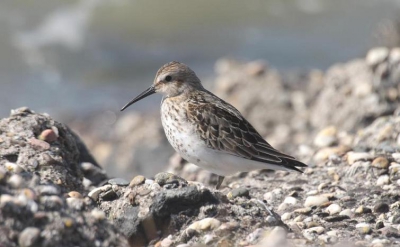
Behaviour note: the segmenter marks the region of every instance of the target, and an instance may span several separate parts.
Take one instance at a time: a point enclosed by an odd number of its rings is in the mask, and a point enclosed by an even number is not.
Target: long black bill
[[[155,93],[155,88],[152,86],[146,90],[139,95],[131,101],[124,106],[121,110],[122,111],[124,110],[131,105],[140,100]]]

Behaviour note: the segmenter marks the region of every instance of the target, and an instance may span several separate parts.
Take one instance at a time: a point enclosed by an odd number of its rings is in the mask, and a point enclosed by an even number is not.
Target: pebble
[[[389,62],[392,64],[396,64],[400,63],[400,48],[398,47],[394,48],[390,51],[389,59]]]
[[[351,218],[354,214],[350,209],[345,209],[339,213],[339,215],[343,215],[347,216]]]
[[[325,211],[331,215],[334,215],[340,213],[342,209],[340,205],[334,203],[327,207]]]
[[[58,188],[52,185],[42,185],[38,187],[38,190],[41,195],[58,195],[60,192]]]
[[[355,152],[351,151],[347,153],[347,160],[350,165],[354,164],[356,161],[363,160],[369,160],[373,159],[373,155],[365,152]]]
[[[297,199],[293,197],[286,197],[283,203],[290,204],[288,205],[293,205],[297,204]]]
[[[356,229],[361,233],[363,234],[367,234],[371,232],[371,226],[369,224],[365,223],[360,223],[356,225]]]
[[[388,58],[389,54],[389,49],[385,47],[378,47],[370,50],[369,51],[366,56],[366,62],[369,66],[373,67],[383,62]]]
[[[70,208],[80,211],[84,208],[85,204],[83,200],[78,198],[68,197],[70,198],[66,198],[66,201],[69,207]]]
[[[227,194],[228,199],[233,199],[237,197],[241,197],[250,198],[250,190],[245,187],[239,187],[234,189]]]
[[[376,186],[381,186],[386,185],[390,183],[389,175],[384,175],[380,176],[377,180],[376,184],[378,185]]]
[[[392,157],[394,158],[396,162],[400,162],[400,153],[392,153]]]
[[[4,207],[4,205],[6,205],[8,203],[12,203],[16,200],[15,199],[12,195],[7,194],[4,194],[0,195],[0,207]]]
[[[99,209],[96,208],[92,210],[91,213],[91,214],[95,219],[100,220],[104,220],[106,217],[105,212]]]
[[[389,205],[383,202],[377,202],[374,207],[374,209],[373,209],[375,213],[385,213],[389,212]]]
[[[328,158],[332,155],[339,155],[339,156],[343,154],[347,151],[348,151],[348,147],[344,146],[340,146],[336,147],[328,147],[322,148],[314,155],[313,159],[318,163],[328,160]]]
[[[311,241],[315,240],[318,237],[316,236],[322,234],[325,230],[325,228],[320,226],[316,226],[318,227],[314,227],[307,229],[306,228],[303,232],[303,236],[307,239]]]
[[[370,213],[373,211],[369,208],[364,206],[359,206],[355,211],[356,214],[363,214]]]
[[[203,238],[204,240],[203,242],[207,245],[212,244],[210,243],[214,240],[214,236],[210,234],[205,234]]]
[[[212,218],[206,218],[199,221],[197,221],[191,224],[188,228],[191,229],[198,231],[213,230],[217,228],[221,225],[221,222],[219,220]]]
[[[307,207],[320,206],[329,201],[327,197],[323,196],[308,196],[305,201],[304,206]]]
[[[284,221],[286,221],[290,219],[291,219],[292,215],[293,214],[289,212],[285,212],[287,213],[283,213],[281,216],[281,220]]]
[[[51,148],[50,144],[42,140],[36,139],[37,138],[33,138],[29,139],[29,142],[32,147],[36,149],[43,150],[47,150]]]
[[[99,197],[100,193],[110,190],[113,187],[110,185],[104,185],[104,186],[96,188],[89,192],[88,196],[92,198],[93,200],[97,201]]]
[[[146,179],[145,177],[141,175],[138,175],[134,177],[129,184],[129,187],[132,187],[140,185],[144,183]]]
[[[329,216],[323,219],[326,221],[329,222],[339,222],[350,218],[349,216],[345,215],[332,215],[334,216]]]
[[[57,140],[58,136],[53,130],[54,129],[47,129],[43,131],[42,131],[38,138],[40,140],[45,141],[49,143],[53,142]]]
[[[156,174],[154,178],[156,178],[153,180],[161,186],[163,186],[167,184],[187,184],[187,181],[180,177],[174,174],[165,172],[161,172],[157,174]]]
[[[75,198],[79,198],[79,199],[83,198],[82,194],[76,191],[70,191],[68,194],[69,197]]]
[[[24,180],[23,179],[20,175],[16,174],[12,174],[8,180],[8,184],[14,188],[20,188],[23,183]]]
[[[109,180],[108,179],[108,183],[112,185],[126,186],[129,185],[129,181],[126,180],[122,178],[114,178]]]
[[[371,166],[382,169],[387,169],[389,166],[389,161],[384,157],[378,157],[374,159],[371,165]]]
[[[250,243],[254,242],[258,240],[265,234],[265,230],[261,228],[258,228],[256,229],[246,237],[246,240]]]
[[[20,166],[15,163],[10,162],[6,162],[4,165],[7,170],[7,171],[16,173],[20,173],[24,171],[24,169]]]
[[[36,242],[39,240],[40,236],[40,231],[38,228],[34,227],[27,227],[21,232],[18,238],[18,243],[20,247],[28,247],[36,245]]]
[[[323,129],[318,133],[314,139],[314,144],[318,147],[327,147],[332,145],[337,142],[337,131],[336,127],[332,126],[330,126]]]
[[[310,213],[311,213],[312,210],[311,207],[308,207],[304,208],[300,208],[293,211],[296,213],[304,214],[306,215]]]

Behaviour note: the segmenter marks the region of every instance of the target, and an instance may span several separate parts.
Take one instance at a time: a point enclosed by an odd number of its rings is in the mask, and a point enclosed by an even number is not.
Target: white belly
[[[166,135],[169,142],[178,153],[186,160],[211,172],[221,176],[227,176],[239,172],[247,172],[253,170],[264,169],[287,170],[283,167],[250,160],[219,151],[216,151],[207,147],[204,141],[199,138],[195,131],[195,126],[185,120],[183,116],[179,116],[179,113],[171,114],[167,104],[162,104],[161,113],[162,124]]]

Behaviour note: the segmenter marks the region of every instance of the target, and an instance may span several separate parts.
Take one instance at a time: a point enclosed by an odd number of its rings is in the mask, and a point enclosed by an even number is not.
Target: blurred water
[[[66,116],[81,116],[90,112],[111,110],[117,112],[120,107],[152,82],[156,70],[164,63],[173,60],[178,60],[189,64],[203,79],[212,77],[214,63],[218,58],[226,56],[247,60],[264,59],[280,69],[302,69],[315,68],[324,69],[332,64],[364,55],[365,51],[379,41],[373,38],[375,32],[381,24],[398,16],[400,5],[399,1],[379,0],[345,0],[327,1],[319,0],[199,1],[177,1],[83,0],[79,1],[53,0],[28,1],[23,0],[1,0],[0,5],[0,96],[1,100],[0,117],[6,116],[11,108],[27,105],[39,112],[46,111],[60,119]],[[158,107],[159,97],[153,97],[138,104],[135,109],[153,110]]]

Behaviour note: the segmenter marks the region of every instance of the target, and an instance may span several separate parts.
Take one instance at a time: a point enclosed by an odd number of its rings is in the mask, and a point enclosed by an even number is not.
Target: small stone
[[[20,175],[16,174],[12,174],[8,180],[7,183],[14,188],[20,188],[23,183],[24,180],[23,179]]]
[[[14,197],[11,195],[7,194],[3,194],[1,195],[0,196],[0,207],[2,207],[6,205],[7,203],[11,203],[14,202]]]
[[[322,148],[315,154],[313,158],[316,162],[317,164],[327,160],[332,155],[336,155],[340,156],[342,155],[349,150],[349,148],[345,146],[338,146],[336,147],[328,147]]]
[[[356,229],[361,233],[363,234],[367,234],[371,232],[371,226],[369,224],[365,223],[360,223],[356,225]]]
[[[254,242],[258,240],[260,240],[261,236],[264,235],[265,232],[266,231],[261,228],[258,228],[256,229],[246,237],[246,240],[250,243]]]
[[[331,215],[334,215],[340,213],[340,212],[342,209],[340,205],[336,204],[331,204],[331,205],[327,207],[325,211]]]
[[[46,142],[35,138],[31,138],[30,140],[29,138],[29,142],[32,147],[39,150],[47,150],[51,148],[50,144]]]
[[[70,209],[71,208],[75,210],[80,211],[84,208],[85,204],[83,200],[78,198],[68,197],[70,198],[66,198],[67,203]]]
[[[214,230],[214,229],[218,228],[221,224],[222,223],[218,220],[213,218],[206,218],[199,221],[197,221],[191,224],[188,228],[191,229],[198,231]]]
[[[379,47],[369,50],[369,51],[366,56],[366,62],[369,66],[374,67],[379,64],[383,62],[388,58],[389,54],[389,49],[385,47]]]
[[[399,63],[400,63],[400,48],[398,47],[394,48],[390,51],[389,59],[389,62],[393,65],[395,65]]]
[[[80,199],[83,198],[82,194],[76,191],[70,191],[68,194],[69,197],[76,198]]]
[[[38,187],[38,190],[41,195],[57,195],[61,192],[59,190],[56,186],[51,185],[42,185]]]
[[[104,220],[106,217],[105,212],[101,210],[96,208],[91,211],[91,215],[96,219],[100,221],[100,220]]]
[[[70,228],[74,225],[74,220],[70,218],[67,218],[63,220],[64,224],[65,227]]]
[[[384,175],[380,176],[377,180],[376,184],[378,185],[376,186],[381,186],[386,185],[390,183],[389,175]]]
[[[54,129],[47,129],[43,131],[42,132],[39,136],[38,139],[44,141],[48,142],[49,143],[53,142],[57,140],[58,136],[53,130]]]
[[[356,214],[363,214],[370,213],[373,211],[369,208],[364,206],[359,206],[355,211]]]
[[[297,204],[297,199],[293,197],[286,197],[283,203],[290,204],[288,205],[293,205]]]
[[[180,177],[174,174],[165,172],[162,172],[155,175],[155,182],[159,184],[161,186],[163,186],[167,184],[173,184],[177,185],[182,184],[187,184],[187,181]]]
[[[388,204],[387,204],[383,202],[377,202],[379,203],[375,204],[374,208],[374,212],[377,213],[385,213],[389,212],[390,209]]]
[[[291,219],[292,215],[290,212],[287,212],[281,215],[281,219],[282,221],[286,221],[290,219]]]
[[[344,215],[350,217],[351,217],[355,214],[349,209],[346,209],[342,211],[338,214],[340,215]]]
[[[320,206],[329,201],[327,197],[323,196],[308,196],[305,201],[304,206],[307,207]]]
[[[96,188],[89,192],[88,196],[92,198],[93,200],[97,201],[99,198],[100,193],[110,190],[113,187],[110,185],[104,185],[106,186],[101,186],[103,187]]]
[[[140,175],[136,176],[131,180],[131,182],[129,183],[129,187],[132,187],[137,186],[144,183],[146,179],[144,176]]]
[[[303,235],[306,239],[311,240],[311,241],[316,239],[317,235],[318,235],[322,234],[325,230],[325,228],[321,226],[316,226],[318,227],[314,227],[307,229],[306,228],[303,232]]]
[[[396,162],[399,162],[400,160],[400,153],[392,153],[392,157],[394,158]]]
[[[105,201],[112,201],[118,198],[118,196],[115,191],[111,190],[108,190],[101,194],[101,199]]]
[[[298,213],[302,214],[307,215],[312,212],[312,211],[311,207],[307,207],[305,208],[301,208],[294,210],[294,213]]]
[[[375,225],[375,229],[380,229],[386,226],[384,224],[382,221],[378,221]]]
[[[250,198],[249,191],[250,193],[249,189],[248,189],[244,187],[240,187],[235,189],[234,189],[227,194],[228,199],[233,199],[237,197],[241,197]]]
[[[40,231],[38,228],[34,227],[27,227],[21,232],[18,238],[18,243],[20,247],[27,247],[34,246],[39,239],[40,237]]]
[[[108,179],[108,183],[112,185],[126,186],[129,185],[129,181],[126,180],[122,178],[114,178],[109,180]]]
[[[350,218],[349,216],[345,215],[332,215],[334,216],[329,216],[323,219],[326,221],[329,222],[337,222],[345,220]]]
[[[378,157],[374,159],[371,165],[371,166],[382,169],[387,169],[389,165],[389,161],[386,158],[382,157]]]
[[[365,152],[355,152],[351,151],[347,153],[347,160],[350,165],[354,164],[356,161],[363,160],[369,160],[373,159],[373,155],[370,154]]]
[[[321,130],[316,136],[314,140],[314,144],[318,147],[327,147],[332,145],[336,143],[337,141],[337,131],[336,127],[332,126],[330,126]]]
[[[20,166],[14,163],[10,162],[6,162],[4,165],[7,170],[7,171],[15,173],[20,173],[24,171],[24,169]]]

